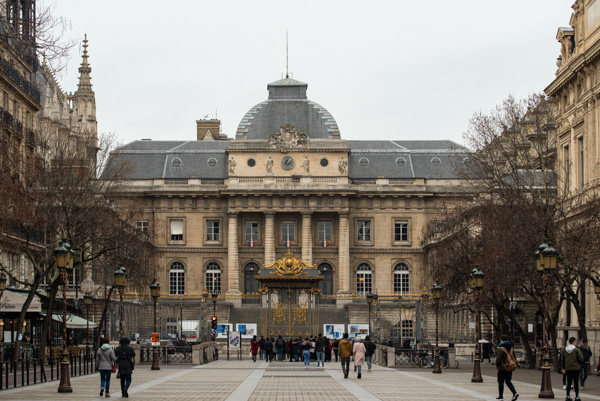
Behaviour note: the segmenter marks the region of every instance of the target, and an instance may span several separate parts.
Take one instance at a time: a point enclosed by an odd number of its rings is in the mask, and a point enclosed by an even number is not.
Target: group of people
[[[563,377],[563,389],[566,390],[566,401],[573,401],[571,397],[571,389],[575,390],[575,401],[581,401],[579,394],[580,389],[583,389],[589,373],[589,362],[592,356],[591,350],[585,339],[581,339],[578,345],[575,337],[570,337],[567,344],[564,348],[560,360],[560,364]],[[496,353],[496,366],[498,370],[498,377],[499,395],[497,400],[503,400],[504,383],[513,394],[511,401],[516,401],[519,395],[512,383],[512,371],[508,371],[506,367],[508,359],[512,357],[514,360],[514,353],[512,345],[508,340],[508,336],[502,334],[501,340]],[[600,369],[600,363],[597,369]]]
[[[100,374],[100,396],[111,397],[110,392],[110,383],[111,375],[116,369],[113,362],[117,362],[117,365],[120,377],[122,397],[128,398],[128,390],[130,386],[132,373],[134,369],[135,353],[134,349],[130,345],[130,339],[126,337],[121,337],[119,346],[114,350],[110,345],[110,341],[108,337],[102,337],[102,345],[98,350],[96,354],[96,367]]]
[[[580,389],[584,389],[585,382],[589,373],[589,362],[592,356],[592,353],[586,339],[581,339],[578,345],[576,345],[576,337],[570,337],[567,344],[564,349],[561,356],[561,365],[563,376],[563,387],[566,391],[566,401],[571,401],[570,392],[572,387],[575,392],[575,401],[580,401],[579,393]]]
[[[316,337],[292,338],[285,340],[281,335],[277,338],[266,338],[262,335],[259,341],[255,335],[251,342],[252,359],[256,363],[257,357],[268,362],[274,361],[287,361],[293,362],[303,361],[306,369],[310,367],[310,361],[317,361],[317,368],[324,368],[324,363],[332,360],[332,350],[335,357],[335,362],[338,362],[338,356],[341,361],[344,378],[348,378],[350,360],[353,356],[354,364],[354,370],[357,374],[357,378],[361,379],[362,366],[366,361],[369,373],[371,369],[371,362],[376,346],[367,335],[363,343],[359,336],[349,340],[348,333],[344,333],[342,340],[336,339],[332,342],[320,333]]]

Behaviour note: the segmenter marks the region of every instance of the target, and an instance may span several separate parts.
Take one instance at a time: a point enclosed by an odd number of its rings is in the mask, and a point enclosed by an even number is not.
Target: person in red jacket
[[[254,335],[251,341],[251,350],[253,362],[256,362],[256,358],[258,353],[259,347],[256,335]]]

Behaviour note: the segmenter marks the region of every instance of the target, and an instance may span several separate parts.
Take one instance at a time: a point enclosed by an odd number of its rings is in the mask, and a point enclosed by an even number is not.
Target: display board
[[[216,330],[217,336],[215,337],[220,338],[227,338],[227,331],[232,332],[233,330],[233,324],[226,323],[224,324],[218,324]]]
[[[349,324],[348,326],[348,330],[349,336],[350,338],[354,337],[359,336],[363,339],[368,335],[369,335],[369,325],[367,324]]]
[[[343,324],[324,324],[323,327],[323,335],[329,338],[330,339],[340,339],[342,338],[345,331],[345,325]]]
[[[240,346],[241,337],[239,331],[233,331],[229,332],[229,347],[231,348],[238,349]]]
[[[236,330],[239,331],[242,336],[242,338],[253,338],[254,335],[257,335],[257,324],[255,323],[239,323],[237,324],[236,325]]]

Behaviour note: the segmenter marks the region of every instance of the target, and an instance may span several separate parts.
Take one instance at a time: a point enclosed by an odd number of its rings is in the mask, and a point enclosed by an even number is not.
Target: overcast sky
[[[70,36],[82,39],[87,32],[99,131],[116,133],[122,144],[144,138],[156,140],[192,140],[196,138],[195,121],[206,116],[220,118],[225,135],[233,137],[241,119],[250,108],[267,98],[266,84],[281,79],[286,69],[286,28],[289,33],[289,71],[293,78],[308,83],[308,98],[328,109],[337,121],[343,139],[450,139],[463,144],[462,137],[474,112],[490,110],[510,94],[520,97],[542,90],[554,79],[559,46],[555,38],[558,26],[568,26],[573,0],[427,0],[316,1],[258,0],[249,1],[155,0],[56,0],[54,13],[71,20]],[[59,80],[64,91],[76,91],[81,49],[75,47],[67,70]]]

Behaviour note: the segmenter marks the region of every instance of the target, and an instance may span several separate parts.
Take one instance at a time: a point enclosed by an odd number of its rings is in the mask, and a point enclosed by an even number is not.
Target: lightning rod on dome
[[[289,58],[288,39],[288,30],[286,27],[286,79],[290,78],[289,77],[289,72],[288,63]]]

